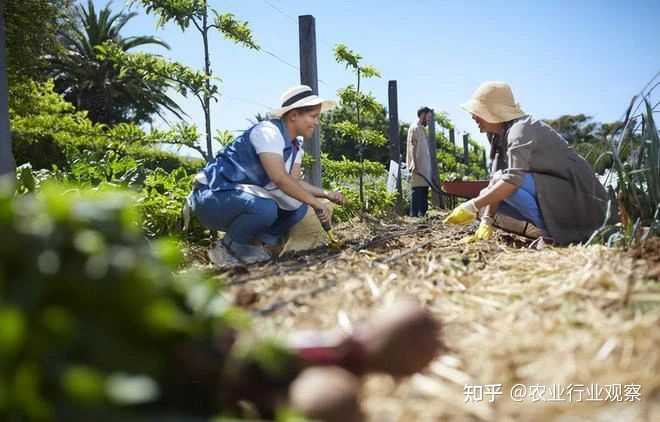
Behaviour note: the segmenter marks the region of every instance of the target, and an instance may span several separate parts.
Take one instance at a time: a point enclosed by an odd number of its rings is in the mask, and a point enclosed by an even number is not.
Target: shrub
[[[217,295],[219,283],[192,271],[173,273],[182,260],[177,246],[168,241],[147,242],[139,229],[134,195],[121,192],[91,192],[49,184],[38,193],[15,197],[5,192],[0,193],[0,230],[4,235],[0,247],[0,292],[0,420],[39,420],[98,421],[121,420],[143,421],[170,418],[208,417],[230,409],[236,398],[234,394],[240,385],[248,391],[255,378],[247,378],[245,372],[235,373],[236,368],[247,371],[259,379],[259,386],[284,386],[294,374],[292,355],[277,345],[268,346],[276,354],[242,353],[231,359],[234,377],[223,376],[223,364],[232,353],[235,333],[247,327],[247,319]],[[262,389],[264,400],[273,390]],[[281,368],[273,375],[272,366]]]

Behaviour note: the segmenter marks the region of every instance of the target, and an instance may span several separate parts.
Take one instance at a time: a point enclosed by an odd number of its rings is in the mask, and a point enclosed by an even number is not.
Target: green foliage
[[[215,136],[214,135],[214,140],[224,148],[234,141],[236,137],[234,135],[231,131],[227,130],[217,130]]]
[[[72,0],[6,0],[5,7],[7,62],[10,85],[28,79],[41,80],[46,73],[47,63],[46,57],[61,54],[60,47],[57,38],[57,33],[65,24],[65,18]]]
[[[168,170],[178,166],[199,167],[198,161],[190,164],[189,160],[177,158],[172,154],[157,150],[153,146],[164,143],[194,147],[198,134],[194,126],[183,124],[176,125],[170,130],[154,130],[147,132],[133,124],[120,124],[112,126],[92,123],[87,117],[85,112],[76,112],[74,107],[53,90],[52,82],[39,83],[29,81],[13,85],[10,89],[10,114],[17,160],[19,164],[31,162],[34,168],[50,168],[53,163],[62,169],[82,151],[89,150],[104,154],[107,149],[112,149],[146,159],[144,165],[151,168],[159,166]],[[43,153],[53,151],[53,157]],[[36,166],[35,162],[44,162]]]
[[[327,154],[322,154],[322,166],[324,177],[328,180],[334,181],[340,183],[356,179],[362,173],[367,176],[378,177],[385,177],[387,172],[385,166],[381,163],[365,160],[362,163],[350,160],[343,156],[341,160],[333,160],[329,158]]]
[[[169,143],[185,145],[198,137],[195,127],[180,125],[169,131],[156,130],[146,133],[136,125],[122,124],[109,126],[90,123],[83,112],[76,112],[72,106],[52,91],[52,83],[39,84],[31,82],[12,86],[12,125],[15,153],[18,165],[30,163],[18,173],[18,177],[27,176],[28,169],[34,169],[34,177],[44,179],[50,178],[75,184],[80,187],[111,189],[122,187],[130,188],[138,192],[138,206],[143,216],[143,228],[149,236],[178,235],[182,224],[180,213],[185,197],[190,190],[192,176],[202,165],[202,161],[186,159],[155,148],[157,143]],[[200,237],[204,234],[200,227],[193,226],[193,236]],[[27,190],[32,190],[29,184],[25,184]]]
[[[201,102],[205,117],[206,137],[206,149],[203,153],[203,157],[209,162],[213,156],[212,146],[211,113],[211,99],[217,100],[217,89],[211,85],[210,53],[208,39],[209,31],[214,28],[227,39],[248,48],[260,50],[247,23],[237,20],[232,13],[220,13],[214,9],[209,7],[207,0],[133,0],[142,5],[148,13],[155,13],[159,18],[159,24],[163,25],[168,22],[175,22],[184,32],[192,24],[197,30],[202,38],[205,63],[204,76],[204,90],[193,90]],[[216,17],[212,23],[209,19],[209,11]]]
[[[592,117],[582,114],[576,115],[563,115],[555,119],[545,120],[549,125],[564,137],[571,146],[591,164],[595,172],[601,174],[607,169],[612,167],[612,160],[608,158],[604,159],[600,157],[609,149],[609,145],[611,138],[619,133],[623,127],[622,122],[604,123],[594,122]],[[626,157],[630,153],[631,147],[621,153]]]
[[[339,63],[345,64],[346,68],[352,70],[366,78],[377,77],[381,76],[380,72],[375,67],[368,65],[361,65],[359,61],[363,60],[361,55],[349,49],[345,44],[340,43],[335,46],[334,52],[336,61]]]
[[[483,162],[483,156],[484,150],[477,142],[470,138],[468,140],[468,163],[465,163],[463,159],[464,150],[451,143],[442,132],[436,133],[437,150],[436,154],[438,165],[438,173],[440,181],[469,180],[482,180],[487,179],[488,175]],[[444,116],[442,120],[444,125],[451,127],[451,122]]]
[[[169,49],[167,44],[152,36],[122,37],[121,32],[125,26],[137,13],[127,13],[123,11],[113,15],[109,5],[97,12],[92,0],[88,0],[86,8],[81,5],[76,6],[69,26],[60,30],[59,37],[64,50],[63,54],[53,56],[49,63],[57,91],[63,93],[66,99],[82,110],[87,110],[89,118],[94,122],[103,123],[131,122],[136,123],[150,122],[153,114],[162,115],[162,109],[168,110],[180,118],[183,110],[165,93],[172,85],[169,79],[143,76],[145,72],[137,71],[133,68],[120,68],[110,61],[108,54],[100,54],[97,49],[110,44],[123,53],[134,48],[146,45],[159,45]],[[151,56],[144,53],[140,56]]]
[[[346,221],[358,215],[362,212],[366,212],[374,216],[381,217],[391,213],[395,204],[396,194],[387,192],[385,182],[387,172],[385,166],[381,163],[365,160],[362,163],[350,160],[343,156],[341,160],[331,160],[327,154],[322,154],[322,161],[324,189],[338,190],[342,192],[347,200],[347,205],[336,207],[333,215],[339,221]],[[362,208],[357,189],[360,175],[365,176],[365,204]]]
[[[328,188],[342,192],[347,201],[346,205],[336,207],[333,213],[333,217],[339,221],[347,221],[363,213],[367,213],[372,216],[378,218],[383,218],[393,213],[396,202],[396,192],[388,192],[385,183],[382,179],[376,180],[367,177],[364,186],[364,194],[365,200],[364,205],[360,205],[360,198],[357,189],[357,183],[350,185],[332,181],[327,184]]]
[[[206,91],[206,82],[215,78],[208,77],[202,72],[196,71],[184,65],[169,61],[159,56],[146,53],[128,53],[114,42],[106,42],[97,46],[95,50],[99,58],[110,62],[118,69],[120,76],[130,75],[148,80],[161,81],[168,81],[174,83],[173,87],[183,96],[187,96],[190,91],[193,95],[207,94],[214,97],[219,91],[216,84],[210,84],[210,90]]]
[[[228,39],[234,42],[250,49],[259,50],[259,47],[256,43],[247,22],[238,21],[232,13],[219,14],[217,11],[213,10],[215,17],[215,24],[219,31]]]
[[[359,134],[355,129],[357,120],[354,97],[350,98],[356,93],[352,85],[339,91],[340,101],[338,107],[321,115],[321,122],[320,126],[322,149],[332,160],[340,160],[344,156],[356,157],[356,140]],[[376,161],[386,164],[389,160],[389,153],[387,149],[382,147],[387,141],[388,120],[385,108],[370,95],[362,95],[362,109],[360,117],[361,126],[366,133],[370,134],[365,137],[361,143],[364,159]],[[346,130],[345,126],[353,129]]]
[[[160,168],[148,173],[143,188],[137,201],[137,205],[142,217],[142,227],[147,235],[153,237],[169,235],[179,232],[183,225],[181,212],[185,199],[191,190],[193,173],[188,173],[183,167],[168,173]],[[197,237],[201,236],[202,228],[195,224],[192,229],[197,232]]]
[[[355,122],[348,120],[334,123],[334,128],[342,137],[353,140],[357,148],[357,154],[361,164],[364,158],[364,150],[366,145],[378,147],[386,144],[386,137],[377,131],[363,128],[361,117],[361,112],[373,115],[379,111],[379,106],[372,96],[362,94],[360,90],[361,78],[380,77],[380,73],[374,67],[361,65],[362,56],[351,50],[345,44],[337,44],[334,50],[336,61],[357,74],[357,87],[350,86],[338,92],[341,98],[342,104],[355,104]],[[362,171],[359,176],[359,196],[361,205],[366,208],[364,192],[364,175]]]
[[[549,125],[563,136],[569,144],[575,144],[587,142],[592,142],[596,139],[595,132],[598,125],[592,121],[592,117],[582,114],[576,115],[563,115],[556,119],[546,120]]]
[[[594,233],[588,243],[601,242],[611,245],[620,245],[629,246],[640,240],[640,229],[645,226],[649,229],[645,237],[660,234],[660,138],[650,101],[652,89],[640,97],[634,97],[627,111],[622,130],[616,137],[610,138],[610,150],[602,156],[610,156],[616,179],[616,191],[611,189],[606,219],[600,229]],[[627,148],[633,149],[627,157],[622,154]],[[620,222],[615,224],[619,219],[615,215],[618,203]],[[640,107],[643,111],[638,115],[634,115]]]
[[[276,343],[254,343],[249,349],[233,347],[236,333],[245,328],[246,317],[219,296],[219,284],[194,271],[174,272],[183,260],[178,246],[168,241],[147,242],[138,228],[134,196],[121,192],[93,192],[50,184],[35,195],[0,194],[0,227],[5,241],[0,247],[0,323],[3,328],[0,333],[0,420],[87,420],[102,421],[121,420],[142,421],[168,419],[209,418],[222,412],[227,414],[240,396],[235,394],[237,384],[246,392],[255,386],[286,384],[297,372],[294,356]],[[262,389],[260,399],[265,400],[274,391]],[[232,372],[223,376],[226,362],[232,362]]]
[[[206,11],[206,0],[133,0],[133,3],[138,3],[144,6],[147,13],[155,13],[159,18],[159,25],[162,26],[171,21],[175,22],[182,30],[187,29],[193,19],[200,19]]]

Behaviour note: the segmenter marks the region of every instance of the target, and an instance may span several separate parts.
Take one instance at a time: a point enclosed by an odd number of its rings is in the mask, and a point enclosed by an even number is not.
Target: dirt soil
[[[660,240],[654,239],[638,251],[626,252],[599,246],[530,248],[529,240],[503,234],[496,240],[466,245],[457,242],[472,229],[442,226],[440,214],[423,221],[405,218],[390,224],[369,220],[356,220],[335,228],[349,242],[346,249],[336,253],[323,248],[266,265],[219,276],[230,285],[226,294],[255,314],[254,331],[258,335],[285,336],[295,330],[341,328],[348,331],[373,308],[402,294],[414,295],[444,324],[443,342],[450,348],[424,372],[400,381],[379,374],[364,378],[361,403],[371,421],[594,421],[660,421],[660,411]]]

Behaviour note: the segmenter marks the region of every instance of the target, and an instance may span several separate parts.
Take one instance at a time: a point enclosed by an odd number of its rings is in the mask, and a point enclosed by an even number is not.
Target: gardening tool
[[[330,249],[335,250],[339,250],[343,248],[344,242],[336,238],[334,235],[330,222],[320,222],[327,235]]]

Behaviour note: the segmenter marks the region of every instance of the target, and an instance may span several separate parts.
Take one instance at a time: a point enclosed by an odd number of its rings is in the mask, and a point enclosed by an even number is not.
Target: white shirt
[[[262,121],[251,130],[249,139],[258,154],[267,153],[279,154],[282,157],[285,146],[285,140],[277,126],[269,121]],[[289,196],[283,192],[271,181],[269,184],[264,187],[254,185],[242,184],[236,186],[237,189],[247,192],[259,197],[276,200],[279,208],[286,210],[294,210],[300,207],[301,202]],[[293,154],[291,154],[284,164],[286,171],[290,173],[293,168],[292,164]],[[301,164],[304,153],[301,147],[296,154],[294,165]]]

